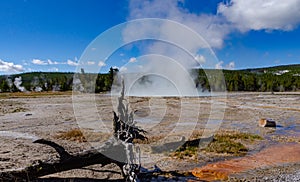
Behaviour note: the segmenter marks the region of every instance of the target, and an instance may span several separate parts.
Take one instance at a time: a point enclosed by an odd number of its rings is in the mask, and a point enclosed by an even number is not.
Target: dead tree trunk
[[[138,139],[145,140],[146,138],[143,134],[147,132],[135,126],[135,122],[133,118],[133,111],[129,112],[128,103],[124,103],[125,101],[124,94],[125,96],[125,91],[124,80],[122,83],[123,85],[121,93],[121,95],[118,99],[118,113],[117,115],[114,111],[114,118],[113,122],[114,134],[115,137],[122,141],[123,145],[125,146],[126,156],[126,161],[124,161],[125,165],[123,167],[123,173],[126,178],[126,180],[131,181],[136,181],[141,166],[140,161],[140,152],[139,148],[138,148],[133,145],[133,141],[134,139]]]
[[[125,104],[124,91],[124,81],[123,84],[123,88],[121,92],[121,96],[119,98],[118,109],[117,113],[114,111],[113,129],[114,127],[114,135],[111,139],[98,149],[89,150],[84,152],[73,155],[69,154],[63,147],[51,141],[40,139],[33,142],[46,145],[53,147],[59,155],[59,160],[43,162],[39,161],[23,169],[11,171],[0,172],[0,180],[5,181],[27,180],[30,181],[33,179],[43,176],[73,169],[76,169],[91,165],[98,164],[104,166],[111,163],[114,163],[119,166],[125,179],[128,181],[136,181],[138,173],[140,169],[139,149],[134,147],[133,142],[134,139],[147,139],[144,135],[145,131],[136,127],[133,118],[133,113],[129,111],[128,104]]]
[[[64,148],[53,142],[44,139],[40,139],[33,142],[47,145],[53,147],[59,154],[59,160],[46,162],[38,161],[36,163],[32,164],[28,167],[22,169],[11,171],[0,172],[0,179],[3,181],[9,181],[26,180],[30,181],[36,178],[47,175],[56,173],[58,172],[81,168],[87,166],[96,164],[100,164],[104,166],[108,164],[113,163],[117,164],[121,169],[125,164],[116,160],[110,158],[103,154],[111,152],[124,150],[123,146],[115,144],[118,142],[112,140],[110,144],[105,146],[98,150],[91,150],[73,155],[70,154],[64,150]]]

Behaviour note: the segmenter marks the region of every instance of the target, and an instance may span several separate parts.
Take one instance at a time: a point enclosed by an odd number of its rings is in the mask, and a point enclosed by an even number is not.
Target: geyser
[[[116,77],[112,89],[112,94],[118,94],[120,91],[120,83],[123,79],[126,86],[125,90],[125,94],[129,96],[198,96],[200,89],[196,87],[195,80],[195,76],[192,74],[190,69],[188,69],[183,65],[177,61],[168,57],[160,55],[150,54],[152,55],[147,55],[136,58],[136,61],[129,63],[121,68]]]

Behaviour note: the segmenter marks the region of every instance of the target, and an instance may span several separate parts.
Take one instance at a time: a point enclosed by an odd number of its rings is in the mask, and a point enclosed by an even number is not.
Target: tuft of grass
[[[181,159],[189,158],[190,159],[196,159],[195,157],[197,156],[198,148],[198,146],[181,146],[180,148],[175,151],[176,152],[171,153],[171,157],[175,157]]]
[[[25,103],[17,102],[19,101],[5,100],[1,100],[0,103],[0,113],[5,114],[10,113],[23,112],[28,111],[28,109],[24,107],[23,108],[24,104]]]
[[[147,139],[146,140],[134,139],[134,141],[132,142],[139,144],[149,144],[154,143],[166,137],[165,135],[158,135],[154,136],[147,136]]]
[[[13,113],[19,112],[23,112],[27,111],[27,109],[20,107],[18,107],[14,109],[10,112]]]
[[[205,148],[204,147],[204,151],[209,152],[219,153],[223,153],[232,154],[236,156],[240,156],[245,155],[248,151],[248,150],[242,143],[234,141],[234,140],[227,136],[215,136],[212,142]]]
[[[58,139],[68,140],[72,141],[83,142],[88,142],[86,141],[93,142],[102,142],[108,140],[111,135],[111,134],[99,132],[96,132],[88,130],[82,130],[76,128],[68,131],[60,132],[55,136],[54,137]]]
[[[260,136],[256,134],[245,133],[234,131],[226,131],[228,132],[224,132],[217,134],[216,134],[214,138],[225,139],[229,140],[233,140],[250,141],[260,140],[264,139]]]
[[[56,136],[56,138],[61,139],[75,141],[81,142],[85,142],[87,141],[82,132],[80,129],[71,129],[71,130],[64,132],[62,132]]]
[[[247,142],[253,142],[257,140],[261,140],[262,138],[261,136],[253,134],[228,131],[224,131],[219,133],[214,136],[212,142],[208,144],[205,148],[201,149],[202,151],[215,153],[222,154],[228,154],[236,156],[241,156],[245,155],[248,151],[248,148],[242,143]],[[186,145],[187,143],[181,147],[171,154],[172,157],[175,157],[180,159],[187,158],[195,158],[197,154],[198,150],[198,146],[200,139],[200,138],[188,142],[189,144],[190,145]],[[193,141],[197,141],[198,142],[193,142]]]

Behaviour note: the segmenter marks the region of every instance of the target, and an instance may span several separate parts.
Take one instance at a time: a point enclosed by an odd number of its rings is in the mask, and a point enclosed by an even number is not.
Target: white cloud
[[[26,66],[30,64],[25,60],[22,60],[22,65]]]
[[[98,66],[103,67],[101,66],[106,66],[105,62],[101,61],[99,61]]]
[[[48,61],[47,61],[49,65],[55,65],[59,64],[59,63],[55,61],[51,61],[49,58]]]
[[[231,61],[233,62],[230,62],[227,66],[226,64],[226,69],[234,69],[235,67],[235,62]]]
[[[33,59],[32,62],[33,64],[40,65],[46,65],[49,64],[45,61],[38,59]]]
[[[235,62],[231,62],[226,65],[222,62],[210,64],[211,60],[209,56],[202,57],[196,54],[199,48],[207,47],[206,42],[214,49],[219,49],[223,47],[225,39],[232,33],[238,31],[245,32],[253,30],[263,30],[267,31],[278,30],[282,30],[286,31],[295,29],[300,23],[300,0],[232,0],[224,1],[216,5],[218,10],[216,14],[194,13],[185,7],[184,1],[178,0],[129,0],[129,13],[128,20],[132,20],[140,18],[158,18],[172,20],[187,26],[204,38],[203,44],[198,41],[192,40],[193,36],[189,36],[186,31],[182,31],[178,28],[175,30],[173,25],[167,23],[163,24],[152,24],[143,23],[127,26],[123,33],[124,41],[137,39],[141,37],[169,38],[180,46],[185,48],[197,57],[194,58],[201,63],[201,61],[205,62],[204,66],[215,67],[219,69],[235,69]],[[181,63],[186,67],[193,67],[194,65],[185,66],[191,62],[170,45],[163,45],[156,42],[143,49],[153,54],[159,54],[171,57]],[[200,7],[201,3],[195,4]]]
[[[198,14],[191,13],[188,9],[183,9],[182,2],[175,0],[170,0],[166,1],[158,0],[147,1],[143,0],[131,0],[129,6],[130,14],[128,19],[147,18],[162,18],[176,21],[185,25],[197,32],[200,35],[208,42],[210,46],[217,48],[222,48],[225,37],[231,32],[231,25],[223,21],[223,17],[218,15]],[[137,36],[142,33],[148,34],[156,30],[152,27],[147,27],[142,25],[138,27],[133,27],[133,30],[126,32],[126,36],[132,37],[133,36]],[[163,26],[157,29],[157,33],[163,33],[165,32],[171,36],[175,33],[177,38],[181,38],[182,37],[186,38],[189,36],[185,34],[181,35],[179,34],[182,32],[176,31],[171,27]]]
[[[6,62],[0,59],[0,71],[5,72],[20,72],[25,70],[23,68],[22,65],[17,65],[12,62]]]
[[[218,12],[224,16],[230,22],[240,30],[244,32],[244,31],[255,30],[286,30],[284,31],[292,30],[298,26],[300,22],[300,0],[247,0],[232,0],[227,4],[220,3],[218,8]]]
[[[78,66],[79,64],[78,63],[71,60],[67,60],[67,64],[71,66]]]
[[[130,0],[129,7],[129,20],[140,18],[160,18],[172,20],[183,24],[194,30],[206,40],[211,47],[216,48],[222,48],[225,39],[229,34],[238,29],[243,32],[254,30],[294,30],[300,23],[300,0],[294,0],[233,0],[225,1],[228,3],[219,3],[217,14],[202,14],[193,13],[184,7],[184,1],[176,0],[170,0],[166,1],[158,0]],[[178,38],[182,37],[186,38],[188,35],[180,35],[180,31],[175,31],[166,26],[157,27],[157,30],[146,25],[138,25],[138,27],[133,27],[126,32],[125,32],[124,36],[131,40],[132,37],[140,37],[140,34],[153,34],[153,32],[162,33],[166,32],[172,36],[172,34],[176,34]]]
[[[223,66],[224,62],[222,61],[218,62],[215,66],[215,69],[226,69],[231,70],[235,68],[235,62],[232,61],[227,64],[228,65]]]
[[[206,60],[204,56],[202,55],[197,54],[195,57],[195,61],[196,59],[199,63],[203,63],[202,64],[206,62]]]
[[[55,61],[53,61],[49,59],[46,61],[38,59],[33,59],[32,62],[33,64],[40,65],[54,65],[61,64]]]
[[[121,72],[126,72],[128,70],[127,67],[122,66],[119,70]]]
[[[130,64],[131,63],[137,62],[137,59],[135,57],[131,57],[129,60]]]
[[[94,65],[96,63],[93,61],[88,61],[87,64],[90,65]]]
[[[223,66],[222,66],[224,62],[222,61],[218,62],[215,66],[215,69],[223,69]]]

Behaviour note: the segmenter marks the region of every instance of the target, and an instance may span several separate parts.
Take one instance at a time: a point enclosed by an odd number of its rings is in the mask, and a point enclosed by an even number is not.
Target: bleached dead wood
[[[113,139],[104,146],[97,150],[89,150],[78,154],[72,155],[65,151],[63,147],[51,141],[41,139],[34,141],[34,143],[44,144],[52,147],[58,152],[59,156],[58,160],[49,161],[45,162],[39,161],[23,169],[14,170],[10,171],[0,172],[0,179],[3,181],[7,181],[26,180],[30,181],[36,178],[43,176],[73,169],[78,169],[87,166],[96,164],[100,164],[103,166],[113,163],[117,164],[121,169],[124,164],[121,158],[126,156],[125,153],[125,147]],[[110,158],[105,155],[107,153],[114,152],[119,151],[119,156],[121,160],[115,160]]]

